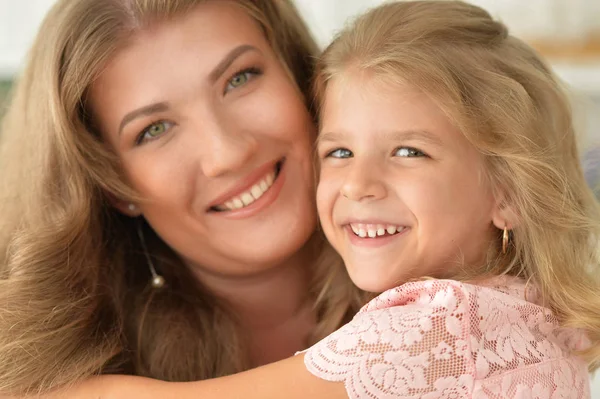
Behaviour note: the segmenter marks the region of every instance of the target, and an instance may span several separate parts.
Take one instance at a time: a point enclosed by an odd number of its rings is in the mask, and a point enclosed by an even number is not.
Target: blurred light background
[[[528,42],[540,51],[550,62],[557,73],[569,86],[573,95],[573,105],[580,122],[585,153],[584,160],[591,184],[596,185],[600,180],[600,0],[471,0],[471,2],[485,8],[494,16],[506,23],[514,34]],[[55,0],[0,0],[0,106],[10,85],[10,81],[18,74],[37,29],[43,17]],[[299,9],[312,29],[319,43],[324,47],[348,19],[369,8],[381,4],[385,0],[295,0]],[[600,398],[600,375],[593,382],[592,398]]]
[[[576,125],[581,137],[581,146],[586,178],[600,199],[600,0],[467,0],[484,8],[507,25],[511,33],[532,45],[548,60],[557,74],[569,88],[576,117]],[[326,46],[340,28],[351,18],[372,7],[382,4],[386,0],[295,0],[298,7],[313,30],[316,38],[322,46]],[[600,376],[598,380],[597,398],[600,398]]]
[[[558,74],[573,88],[575,109],[581,116],[580,122],[586,143],[591,141],[600,143],[600,0],[471,0],[505,22],[514,34],[526,40],[548,57]],[[0,102],[7,88],[6,81],[10,81],[22,65],[27,50],[44,15],[55,0],[0,0],[0,83]],[[321,45],[326,45],[347,19],[371,7],[381,4],[384,0],[295,0]]]
[[[600,0],[471,0],[471,2],[480,5],[505,22],[514,34],[526,40],[548,57],[557,72],[573,89],[577,111],[586,117],[581,121],[587,138],[600,141]],[[18,73],[41,20],[55,0],[0,0],[0,82],[0,100],[10,80]],[[371,7],[381,4],[384,0],[295,0],[300,10],[311,27],[319,43],[324,46],[343,25],[346,20]]]

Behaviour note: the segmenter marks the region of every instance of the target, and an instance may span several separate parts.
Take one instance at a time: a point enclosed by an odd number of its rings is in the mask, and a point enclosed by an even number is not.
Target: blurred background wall
[[[530,43],[546,56],[560,77],[568,84],[572,91],[574,108],[580,119],[586,150],[600,144],[600,0],[471,0],[505,22],[514,34]],[[0,0],[0,106],[13,78],[19,73],[29,46],[43,17],[55,0]],[[312,29],[319,43],[324,47],[346,20],[371,7],[381,4],[384,0],[294,0]],[[600,167],[600,145],[596,152],[586,151],[593,155],[585,158],[586,165],[592,165],[597,172]],[[593,382],[592,398],[600,398],[600,375]],[[600,177],[598,172],[593,179]]]
[[[503,21],[509,28],[511,33],[529,43],[545,56],[559,76],[569,87],[582,144],[582,156],[587,179],[600,199],[600,0],[467,0],[486,9],[495,17]],[[320,44],[325,46],[346,21],[369,8],[384,2],[386,0],[295,0],[298,7],[311,27]],[[597,396],[600,399],[600,378],[599,376]]]
[[[556,71],[574,90],[579,96],[575,98],[576,110],[583,116],[582,121],[586,140],[600,141],[600,0],[470,0],[485,8],[508,25],[514,34],[530,42],[550,59]],[[55,0],[0,0],[0,103],[7,89],[8,83],[21,67],[27,50],[44,15]],[[312,28],[320,44],[325,46],[347,19],[385,0],[294,0]]]
[[[550,59],[558,74],[573,87],[574,92],[581,95],[577,100],[577,109],[587,116],[584,121],[587,137],[600,140],[600,0],[471,0],[471,2],[480,5],[505,22],[515,34],[531,43]],[[0,0],[0,101],[7,87],[6,82],[12,79],[22,65],[27,50],[43,17],[55,0]],[[299,8],[309,23],[321,45],[326,45],[347,19],[371,7],[381,4],[384,0],[295,0]]]
[[[586,140],[600,141],[600,0],[470,0],[470,2],[483,7],[507,24],[512,33],[530,43],[549,59],[555,70],[573,89],[575,106],[582,118],[581,122],[586,134]],[[297,5],[311,26],[317,38],[322,45],[326,45],[349,17],[353,16],[371,7],[381,4],[385,0],[296,0]]]

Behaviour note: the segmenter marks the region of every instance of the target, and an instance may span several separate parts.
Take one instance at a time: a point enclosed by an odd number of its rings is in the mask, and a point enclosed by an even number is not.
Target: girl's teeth
[[[367,238],[365,237],[373,238],[380,237],[386,235],[393,235],[402,231],[405,228],[401,226],[386,225],[381,225],[355,224],[350,224],[351,229],[354,234],[362,238]]]
[[[216,207],[221,210],[233,210],[240,209],[251,204],[258,199],[263,196],[265,192],[269,190],[274,181],[276,172],[272,171],[259,182],[253,186],[247,191],[237,196],[226,202],[222,205]]]

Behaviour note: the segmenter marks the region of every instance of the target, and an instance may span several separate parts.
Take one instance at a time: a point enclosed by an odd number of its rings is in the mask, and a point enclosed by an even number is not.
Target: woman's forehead
[[[132,110],[167,99],[175,100],[186,96],[189,90],[200,90],[213,83],[237,58],[252,57],[272,57],[272,50],[257,22],[244,10],[233,2],[207,2],[197,7],[191,12],[178,19],[158,23],[150,28],[141,30],[131,37],[126,46],[115,53],[90,88],[90,104],[101,131],[116,131],[124,115]]]

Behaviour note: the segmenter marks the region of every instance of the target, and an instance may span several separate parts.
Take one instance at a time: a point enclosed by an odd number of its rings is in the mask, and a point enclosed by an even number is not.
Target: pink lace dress
[[[305,354],[305,364],[310,372],[324,380],[344,382],[349,398],[400,398],[445,399],[480,398],[493,399],[516,398],[531,399],[590,398],[590,380],[586,364],[572,352],[585,348],[589,343],[584,333],[577,330],[560,327],[550,310],[541,306],[536,290],[525,285],[521,280],[509,277],[498,277],[481,284],[473,285],[450,280],[432,280],[409,283],[385,292],[367,304],[351,322],[307,350]]]

